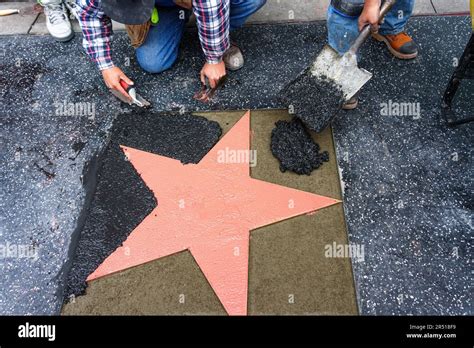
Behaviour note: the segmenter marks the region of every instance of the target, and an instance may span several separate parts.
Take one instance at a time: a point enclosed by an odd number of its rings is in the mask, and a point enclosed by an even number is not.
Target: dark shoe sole
[[[418,56],[418,52],[417,52],[410,54],[404,54],[395,50],[390,44],[390,42],[383,36],[379,34],[372,34],[373,38],[380,42],[384,42],[388,48],[391,53],[396,57],[400,59],[407,60],[416,58]]]
[[[67,42],[73,39],[75,35],[75,32],[73,31],[70,36],[62,38],[58,38],[51,35],[56,41],[61,42]]]
[[[342,109],[345,110],[352,110],[356,108],[357,108],[358,104],[358,98],[355,102],[347,103],[343,104]]]

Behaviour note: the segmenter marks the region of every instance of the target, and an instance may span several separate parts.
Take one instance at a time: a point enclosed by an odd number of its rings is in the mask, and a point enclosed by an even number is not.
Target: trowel
[[[131,101],[126,99],[119,91],[110,89],[111,93],[123,102],[128,104],[131,105],[133,104],[138,106],[141,107],[147,108],[151,106],[151,104],[137,93],[135,88],[132,84],[132,86],[128,85],[125,81],[121,80],[120,83],[122,87],[129,95],[131,99]]]
[[[371,34],[371,27],[366,25],[348,51],[342,56],[328,45],[324,47],[311,66],[285,87],[280,98],[289,105],[295,104],[301,106],[294,109],[294,114],[298,117],[311,129],[317,132],[323,131],[340,109],[343,103],[353,97],[371,78],[372,74],[366,70],[358,67],[356,54],[361,46]],[[305,96],[311,84],[321,95],[314,95],[315,99],[305,103],[298,103],[299,96]],[[380,11],[379,22],[383,19],[385,15],[393,6],[396,0],[386,0],[381,7]],[[324,104],[324,108],[316,103]]]

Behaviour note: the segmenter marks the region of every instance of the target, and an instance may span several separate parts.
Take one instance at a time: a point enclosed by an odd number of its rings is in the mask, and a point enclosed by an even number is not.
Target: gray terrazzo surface
[[[420,55],[415,61],[401,61],[391,57],[382,44],[373,43],[364,51],[363,64],[369,67],[375,76],[361,93],[361,102],[355,111],[341,113],[333,127],[344,188],[344,202],[350,242],[365,246],[365,261],[361,263],[353,262],[360,312],[364,314],[376,314],[451,315],[472,314],[472,295],[470,291],[473,227],[473,186],[472,137],[474,124],[467,124],[448,129],[442,120],[439,107],[442,93],[453,70],[453,59],[461,55],[470,35],[469,21],[444,17],[431,22],[429,30],[424,30],[427,19],[416,21],[410,26],[420,47]],[[474,84],[462,84],[457,101],[457,117],[462,118],[474,114]]]

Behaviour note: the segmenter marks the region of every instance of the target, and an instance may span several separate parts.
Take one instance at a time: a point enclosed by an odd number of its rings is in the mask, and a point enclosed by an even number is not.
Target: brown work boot
[[[402,32],[394,35],[382,35],[378,33],[373,33],[372,35],[377,41],[385,42],[390,52],[396,57],[400,59],[412,59],[418,56],[418,50],[417,46],[413,40],[409,35],[404,32]]]
[[[238,46],[233,43],[231,43],[231,45],[229,49],[225,52],[223,56],[223,60],[227,69],[231,71],[235,71],[240,69],[243,67],[244,63],[244,58],[242,52]]]

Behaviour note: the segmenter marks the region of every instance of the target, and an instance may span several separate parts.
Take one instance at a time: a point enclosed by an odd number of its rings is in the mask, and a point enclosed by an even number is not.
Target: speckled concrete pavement
[[[361,64],[375,74],[360,95],[361,101],[357,110],[343,113],[333,124],[344,191],[344,200],[350,242],[365,246],[366,260],[362,263],[353,263],[358,293],[359,308],[362,314],[460,315],[473,313],[470,289],[473,227],[472,192],[473,183],[472,138],[474,123],[447,128],[440,115],[440,100],[453,69],[453,64],[466,46],[470,33],[470,19],[456,17],[440,17],[435,20],[413,21],[410,29],[420,47],[420,56],[412,61],[401,61],[391,57],[382,44],[373,42],[365,51]],[[474,84],[472,80],[463,83],[456,100],[458,118],[472,116],[474,109]]]
[[[449,130],[441,124],[437,107],[440,95],[451,72],[453,60],[460,55],[469,35],[469,20],[465,17],[431,17],[413,19],[409,28],[421,45],[421,56],[413,62],[396,61],[377,43],[369,44],[361,64],[375,73],[374,79],[363,92],[360,109],[336,119],[335,138],[345,191],[344,197],[350,242],[364,244],[366,251],[365,262],[354,263],[356,286],[361,314],[465,314],[471,312],[468,288],[472,222],[468,173],[472,171],[468,138],[472,124]],[[0,241],[12,251],[23,251],[23,258],[10,255],[1,259],[0,314],[57,314],[60,310],[64,281],[95,182],[96,157],[107,143],[109,130],[116,115],[127,111],[108,93],[95,69],[82,52],[78,38],[67,44],[56,43],[49,37],[11,37],[0,37],[0,51],[4,56],[0,70],[2,161],[2,185]],[[265,25],[245,28],[234,34],[246,54],[247,68],[230,75],[229,83],[211,106],[199,104],[190,98],[199,85],[197,73],[203,60],[193,30],[185,36],[181,58],[172,70],[156,76],[150,76],[138,70],[124,34],[117,34],[114,41],[115,60],[136,82],[140,93],[155,104],[155,111],[174,110],[234,109],[280,107],[276,97],[280,88],[307,65],[325,42],[324,22],[281,26]],[[391,102],[389,110],[393,111],[393,103],[413,102],[412,116],[381,116],[381,104]],[[420,118],[416,114],[416,102],[421,104]]]

